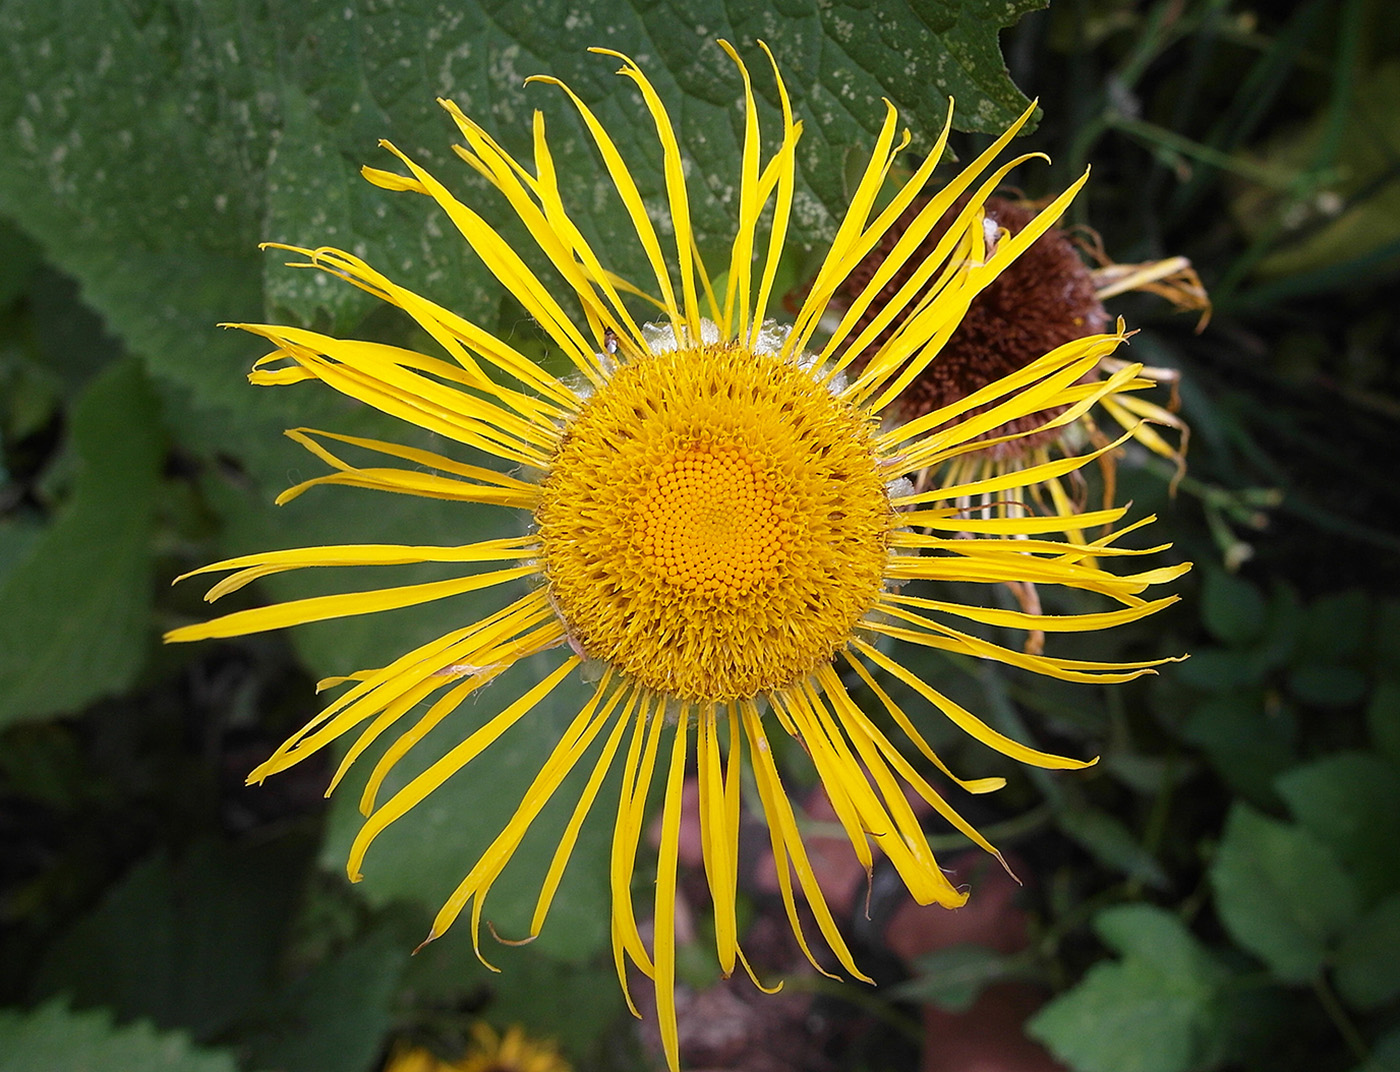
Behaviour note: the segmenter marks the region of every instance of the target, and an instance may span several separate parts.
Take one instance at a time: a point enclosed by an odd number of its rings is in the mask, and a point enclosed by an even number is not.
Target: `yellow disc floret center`
[[[576,647],[650,688],[689,701],[714,703],[782,688],[805,678],[845,646],[882,591],[895,518],[875,451],[875,426],[865,413],[833,393],[808,371],[771,353],[755,353],[734,344],[717,343],[637,355],[594,391],[565,430],[541,490],[537,529],[550,596]]]
[[[790,510],[781,504],[772,485],[757,464],[753,453],[741,445],[716,445],[704,440],[662,461],[648,493],[638,503],[635,539],[645,562],[670,584],[731,597],[749,591],[757,582],[775,577],[786,558],[790,535]]]

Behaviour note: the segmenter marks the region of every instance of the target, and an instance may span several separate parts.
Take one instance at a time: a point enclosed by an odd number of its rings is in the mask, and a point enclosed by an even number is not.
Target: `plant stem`
[[[1363,1065],[1370,1059],[1370,1052],[1365,1042],[1326,980],[1324,973],[1320,971],[1313,979],[1313,989],[1325,1011],[1356,1059]]]

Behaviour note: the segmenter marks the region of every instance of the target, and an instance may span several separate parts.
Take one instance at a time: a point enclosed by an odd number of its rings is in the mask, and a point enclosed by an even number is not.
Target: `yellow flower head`
[[[571,1072],[571,1067],[551,1042],[532,1039],[518,1026],[513,1026],[500,1036],[486,1023],[478,1021],[472,1027],[473,1045],[463,1057],[454,1061],[447,1061],[420,1047],[407,1047],[396,1050],[385,1065],[384,1072]]]
[[[365,169],[377,186],[430,196],[575,369],[558,378],[482,327],[401,287],[343,250],[297,250],[306,265],[341,277],[408,313],[443,349],[440,357],[283,326],[240,325],[274,344],[249,378],[267,386],[314,380],[491,459],[496,468],[415,447],[303,429],[289,433],[333,469],[284,493],[282,502],[317,484],[342,484],[520,510],[533,521],[527,534],[450,547],[357,545],[260,552],[195,571],[235,570],[208,593],[212,599],[270,573],[306,567],[438,562],[463,568],[456,579],[297,600],[174,630],[168,640],[212,638],[401,607],[527,579],[530,591],[379,668],[337,680],[346,690],[250,776],[259,782],[359,727],[335,783],[373,741],[408,719],[370,774],[361,803],[367,817],[347,862],[354,880],[373,839],[486,749],[587,662],[595,689],[525,794],[516,814],[444,904],[428,937],[438,938],[470,903],[475,944],[485,896],[542,808],[587,753],[594,765],[544,882],[530,930],[538,935],[583,821],[608,770],[624,755],[611,851],[612,945],[624,993],[628,960],[654,980],[663,1043],[672,1069],[679,1065],[675,1004],[675,897],[682,780],[692,760],[698,770],[700,823],[721,970],[744,964],[735,921],[741,768],[746,753],[769,832],[787,914],[805,952],[793,876],[836,960],[863,979],[818,888],[769,744],[772,731],[801,741],[866,869],[878,846],[920,903],[959,906],[968,896],[942,873],[904,793],[906,785],[979,846],[995,852],[915,768],[926,761],[972,793],[998,789],[1002,779],[954,779],[880,680],[897,679],[975,738],[1013,758],[1050,769],[1088,766],[1010,740],[915,676],[887,651],[890,639],[985,658],[1071,681],[1126,681],[1161,661],[1114,664],[1028,655],[977,637],[957,623],[1055,631],[1093,630],[1139,619],[1173,601],[1140,595],[1186,566],[1115,575],[1101,564],[1141,552],[1064,534],[1122,518],[1122,509],[1076,518],[1053,516],[968,517],[960,502],[1070,471],[1095,455],[917,492],[901,477],[983,447],[982,434],[1039,412],[1068,423],[1099,401],[1151,385],[1133,364],[1092,383],[1083,378],[1124,339],[1121,331],[1075,340],[966,398],[898,427],[882,428],[882,412],[937,354],[974,297],[1060,215],[1082,179],[1014,236],[985,228],[981,203],[1019,159],[987,172],[1029,113],[920,210],[879,271],[899,269],[952,204],[963,204],[931,255],[922,251],[905,290],[857,330],[868,301],[856,296],[819,350],[808,346],[836,288],[923,190],[948,138],[947,125],[908,182],[876,212],[876,195],[907,141],[891,105],[849,209],[792,325],[780,326],[767,316],[794,199],[799,124],[774,63],[783,121],[776,150],[765,160],[747,69],[724,41],[745,82],[745,123],[735,235],[719,289],[692,236],[683,156],[665,108],[640,68],[614,52],[644,100],[659,139],[670,227],[657,228],[613,139],[583,102],[554,78],[579,111],[651,266],[655,324],[637,317],[639,289],[611,274],[564,207],[540,115],[535,115],[533,169],[514,159],[451,102],[442,102],[465,138],[457,153],[505,196],[568,291],[557,295],[481,217],[391,144],[407,174]],[[376,799],[389,769],[466,698],[523,658],[550,651],[557,666],[384,801]],[[1107,610],[1049,617],[943,600],[908,581],[1056,584],[1102,596]],[[640,938],[630,888],[648,790],[660,765],[664,794],[652,948]],[[340,443],[387,458],[384,467],[358,468],[335,453]],[[878,710],[873,717],[853,701],[846,682],[864,683]],[[858,373],[849,368],[878,335],[883,339]]]

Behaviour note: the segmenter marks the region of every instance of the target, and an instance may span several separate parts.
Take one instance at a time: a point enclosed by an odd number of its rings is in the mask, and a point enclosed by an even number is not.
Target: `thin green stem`
[[[1330,181],[1336,177],[1331,171],[1303,173],[1260,165],[1240,156],[1232,155],[1185,137],[1165,127],[1117,112],[1108,112],[1103,119],[1107,126],[1133,137],[1151,147],[1165,148],[1186,157],[1238,175],[1260,185],[1285,193],[1295,193],[1302,187],[1310,187]]]
[[[852,1005],[894,1028],[911,1041],[921,1045],[925,1040],[925,1032],[921,1024],[869,990],[850,985],[842,980],[833,980],[823,976],[814,974],[789,976],[782,979],[785,992],[804,992],[829,996]]]
[[[993,844],[1003,844],[1019,840],[1047,825],[1053,817],[1053,809],[1047,804],[1041,804],[1017,816],[983,827],[980,832]],[[804,838],[819,837],[845,838],[845,830],[838,822],[805,820],[799,817],[798,826]],[[973,844],[961,834],[949,833],[941,835],[931,835],[926,837],[931,851],[936,853],[954,851]]]
[[[1370,1058],[1370,1052],[1363,1038],[1327,982],[1323,973],[1319,972],[1313,979],[1313,989],[1323,1008],[1357,1061],[1364,1065]]]

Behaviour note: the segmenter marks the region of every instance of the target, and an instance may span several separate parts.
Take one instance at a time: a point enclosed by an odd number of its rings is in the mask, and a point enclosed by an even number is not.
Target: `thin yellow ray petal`
[[[683,711],[676,724],[666,785],[662,818],[654,912],[655,930],[654,937],[655,989],[658,1021],[665,1055],[671,1072],[679,1072],[679,1044],[675,1002],[675,926],[678,849],[681,820],[681,800],[687,757],[687,740],[688,712]]]
[[[889,100],[885,99],[885,117],[866,166],[822,264],[794,320],[792,331],[783,349],[784,359],[804,352],[837,286],[844,280],[848,272],[843,270],[851,252],[863,236],[867,218],[885,178],[894,154],[894,144],[899,114]]]
[[[342,486],[449,501],[499,506],[531,511],[539,502],[538,490],[522,491],[471,484],[455,479],[410,470],[377,468],[373,469],[354,469],[310,478],[281,492],[274,501],[276,505],[285,505],[315,487],[328,486]]]
[[[451,101],[439,100],[485,165],[485,174],[504,195],[561,276],[574,290],[583,306],[596,318],[618,324],[631,337],[641,333],[608,278],[607,272],[565,210],[558,188],[552,157],[545,135],[543,112],[536,111],[533,118],[534,154],[537,175],[531,182],[523,167]],[[600,300],[594,286],[600,287],[609,303]]]
[[[963,516],[968,510],[962,507],[950,507],[934,510],[902,512],[899,516],[900,525],[911,528],[924,528],[981,535],[1027,535],[1063,532],[1114,524],[1125,516],[1131,504],[1122,507],[1082,513],[1071,517],[1062,514],[1034,515],[1024,517],[978,518]]]
[[[809,681],[801,687],[816,730],[828,740],[868,828],[873,827],[877,843],[895,867],[904,884],[917,903],[957,907],[966,901],[966,893],[959,895],[938,867],[917,819],[903,793],[872,744],[837,724],[820,691]],[[869,782],[873,778],[879,796]]]
[[[280,248],[308,257],[307,263],[291,266],[317,269],[334,275],[406,312],[465,368],[480,376],[484,390],[489,390],[524,415],[557,416],[577,409],[579,399],[572,389],[494,335],[462,317],[393,282],[353,255],[327,247],[317,250],[268,243],[264,248]],[[478,367],[463,345],[511,376],[534,389],[541,397],[521,394],[496,385]]]
[[[386,374],[393,384],[357,368],[326,360],[303,347],[293,347],[297,360],[314,371],[319,379],[334,389],[385,413],[506,460],[544,469],[547,465],[544,455],[529,445],[501,431],[498,426],[437,404],[441,399],[429,400],[418,393],[420,388],[426,393],[433,389],[424,377],[399,370],[400,375]],[[245,330],[281,341],[268,333],[277,330],[256,325],[235,325]]]
[[[738,958],[750,980],[756,988],[766,994],[771,995],[781,992],[784,984],[781,979],[771,987],[765,986],[760,980],[740,948],[738,952]]]
[[[478,390],[490,391],[496,386],[477,364],[469,358],[454,365],[405,348],[363,340],[348,340],[352,345],[348,348],[353,352],[377,355],[385,361],[430,374],[437,378]],[[328,251],[305,251],[295,247],[274,247],[308,253],[316,263],[288,265],[292,267],[313,267],[349,282],[353,281],[336,264],[338,259]],[[364,288],[382,300],[394,305],[391,294],[376,285]],[[270,355],[256,361],[253,368],[261,370],[280,355]],[[317,333],[305,331],[297,339],[305,344],[308,338],[323,338]]]
[[[280,745],[269,758],[253,770],[246,779],[247,784],[261,784],[267,776],[285,770],[376,712],[431,671],[415,672],[425,664],[442,665],[445,661],[441,653],[472,632],[475,626],[470,626],[439,637],[407,653],[385,667],[340,678],[325,679],[322,686],[355,680],[355,685],[335,699]],[[350,713],[368,700],[373,707],[359,716]]]
[[[583,660],[572,654],[544,679],[432,764],[391,797],[364,822],[353,843],[347,861],[347,873],[352,883],[362,880],[361,865],[368,847],[381,832],[408,812],[456,772],[466,765],[524,715],[534,709]],[[436,939],[442,932],[434,928],[431,937]]]
[[[985,479],[936,488],[918,494],[894,497],[890,503],[896,507],[985,495],[1042,482],[1074,471],[1115,449],[1131,436],[1129,432],[1103,447],[1083,455],[1053,461]]]
[[[1143,601],[1136,595],[1152,585],[1166,583],[1190,570],[1189,563],[1132,574],[1113,574],[1087,565],[1025,556],[987,554],[979,557],[960,558],[952,556],[899,556],[892,561],[886,571],[887,579],[957,580],[984,583],[1004,583],[1011,581],[1061,585],[1108,596],[1126,605],[1138,605]]]
[[[918,731],[909,717],[903,710],[876,681],[867,668],[848,650],[842,655],[881,702],[887,712],[905,735],[928,760],[947,777],[966,791],[975,794],[984,794],[1005,787],[1005,777],[990,777],[978,779],[963,779],[953,773]]]
[[[865,350],[899,317],[898,323],[847,392],[849,398],[864,399],[884,385],[902,365],[909,380],[931,361],[961,318],[978,289],[975,268],[985,261],[986,234],[982,224],[985,199],[1021,164],[1042,154],[1024,154],[999,167],[960,211],[929,254],[888,302],[884,304],[836,364],[842,367]],[[955,200],[947,188],[928,203],[913,222],[911,233],[904,234],[853,308],[863,312],[879,291],[872,289],[878,284],[882,289],[896,270],[918,253],[918,246]],[[847,274],[861,263],[857,258],[844,266]],[[904,363],[917,352],[923,352],[910,366]],[[930,287],[927,282],[936,271],[940,278]],[[889,262],[897,255],[903,258],[890,268]],[[875,403],[871,409],[876,412],[883,404]]]
[[[1042,752],[1020,744],[993,729],[951,700],[923,682],[920,678],[867,643],[857,638],[852,640],[852,646],[869,660],[908,685],[927,699],[956,725],[975,739],[1009,757],[1034,766],[1050,769],[1081,769],[1093,765],[1098,760],[1083,761]]]
[[[726,846],[726,858],[730,868],[725,887],[726,912],[732,915],[736,909],[734,904],[737,894],[740,827],[741,734],[736,706],[731,703],[726,706],[729,748],[723,789],[724,799],[721,815]],[[736,919],[735,954],[742,958],[742,951],[738,948]],[[721,904],[721,899],[716,897],[716,904]],[[752,979],[754,973],[746,967]],[[755,985],[763,988],[755,978]]]
[[[431,451],[390,442],[303,427],[287,430],[284,434],[330,464],[345,465],[312,437],[319,437],[407,461],[424,468],[440,471],[472,480],[521,491],[535,489],[536,485],[509,474],[481,466],[466,464]]]
[[[1083,337],[1060,346],[1016,371],[998,379],[962,398],[891,429],[880,436],[878,441],[883,452],[900,454],[900,444],[915,444],[929,436],[941,434],[938,430],[964,413],[990,404],[1003,397],[1014,402],[1033,385],[1066,366],[1089,359],[1086,371],[1117,347],[1124,337],[1118,333]],[[1035,412],[1039,405],[1026,412]]]
[[[626,163],[603,126],[584,102],[562,81],[551,76],[538,75],[526,79],[526,85],[536,82],[557,86],[568,96],[579,113],[595,142],[636,232],[655,276],[665,310],[675,326],[680,326],[683,316],[676,299],[668,268],[655,229]],[[645,350],[645,343],[639,336],[632,340],[637,349]]]
[[[1144,398],[1133,396],[1124,396],[1114,400],[1116,404],[1128,410],[1140,418],[1178,430],[1184,434],[1189,432],[1189,427],[1184,420],[1169,410]],[[1143,367],[1140,374],[1157,386],[1161,385],[1154,374],[1160,375],[1163,370],[1154,370]],[[1119,421],[1127,428],[1131,421]]]
[[[893,547],[938,550],[971,557],[1004,554],[1032,555],[1057,554],[1057,561],[1077,562],[1094,557],[1129,557],[1155,554],[1171,547],[1170,543],[1147,548],[1124,548],[1099,546],[1095,544],[1066,541],[1041,540],[1032,537],[1003,539],[993,536],[972,540],[935,536],[914,532],[898,532],[892,534],[890,542]]]
[[[954,809],[943,798],[908,762],[843,690],[838,676],[828,667],[824,669],[834,683],[834,689],[825,679],[822,686],[836,699],[848,732],[858,732],[878,748],[883,757],[908,784],[947,821],[971,841],[996,858],[1010,874],[1010,870],[999,851]]]
[[[654,977],[655,970],[650,957],[642,944],[634,916],[631,897],[631,883],[646,800],[651,784],[664,716],[664,697],[646,696],[639,708],[637,732],[624,774],[618,821],[614,829],[610,872],[612,915],[615,941],[644,973]],[[647,727],[646,743],[638,763],[633,755],[643,727]],[[625,989],[625,967],[619,959],[618,968]]]
[[[867,312],[878,293],[872,279],[844,316],[823,352],[834,352],[833,340],[846,345],[831,367],[831,376],[847,368],[859,355],[868,352],[882,334],[886,334],[855,381],[847,386],[845,393],[855,401],[867,397],[881,379],[889,375],[918,350],[938,352],[964,314],[969,297],[963,292],[967,265],[979,255],[978,245],[984,240],[972,218],[980,209],[979,203],[971,202],[935,244],[934,248],[914,266],[907,280],[875,313],[852,342],[847,340],[859,321],[851,316],[852,309]],[[881,262],[880,275],[898,253],[918,253],[908,248],[922,228],[905,232],[890,257]],[[932,204],[914,221],[924,220]]]
[[[911,469],[940,464],[964,454],[988,450],[1003,443],[1015,442],[1035,433],[1052,431],[1075,421],[1097,401],[1126,386],[1132,377],[1094,383],[1086,393],[1076,381],[1092,372],[1098,362],[1091,353],[984,412],[968,416],[957,424],[936,432],[909,446],[902,456]],[[987,435],[1010,421],[1040,417],[1040,425],[992,438]],[[1060,414],[1045,414],[1046,407],[1066,406]]]
[[[1180,658],[1139,659],[1123,662],[1097,662],[1090,659],[1054,659],[1047,655],[1030,655],[959,631],[952,627],[895,606],[886,606],[883,612],[887,616],[914,624],[914,629],[896,627],[886,621],[870,621],[872,630],[928,647],[991,659],[1034,672],[1084,682],[1129,682],[1163,663],[1180,662]],[[1093,673],[1077,673],[1080,669]]]
[[[884,750],[879,747],[868,721],[855,717],[839,722],[878,786],[887,810],[897,825],[903,847],[908,849],[911,863],[917,870],[918,884],[906,887],[920,904],[937,904],[946,908],[959,908],[968,901],[968,891],[954,886],[939,866],[924,831],[891,767]],[[928,787],[901,758],[895,768],[906,782],[918,790],[917,781]],[[833,710],[837,706],[836,693],[828,693],[833,699]],[[852,710],[855,706],[846,695],[847,706]],[[962,823],[958,829],[972,829],[968,824]],[[937,794],[933,794],[935,801],[942,803]],[[905,772],[914,776],[912,781]]]
[[[998,169],[979,189],[960,213],[951,233],[962,238],[951,264],[959,268],[938,290],[930,289],[906,315],[848,391],[847,396],[864,401],[877,390],[881,393],[869,404],[872,412],[879,412],[913,380],[935,358],[976,295],[996,277],[989,269],[1005,251],[1009,241],[1004,230],[995,232],[995,252],[988,254],[989,236],[982,213],[985,200],[1012,169],[1041,154],[1032,153],[1019,156]]]
[[[240,571],[215,585],[205,594],[205,600],[211,602],[261,577],[297,569],[322,567],[392,565],[434,562],[454,563],[517,560],[537,555],[539,550],[531,545],[530,538],[512,538],[456,547],[416,545],[349,545],[300,548],[242,556],[205,566],[182,575],[176,581],[200,574],[230,569]]]
[[[960,455],[988,450],[1003,443],[1015,442],[1037,434],[1049,433],[1085,419],[1088,411],[1098,404],[1109,405],[1116,398],[1123,398],[1122,392],[1150,385],[1150,381],[1133,378],[1140,366],[1130,365],[1107,379],[1088,384],[1072,384],[1065,387],[1063,378],[1046,382],[997,408],[999,412],[981,414],[965,422],[966,426],[932,436],[910,448],[905,462],[911,469],[940,465]],[[1064,407],[1060,412],[1050,415],[1040,414],[1043,419],[1038,426],[989,439],[969,440],[997,427],[1004,414],[1009,421],[1036,414],[1042,397],[1047,398],[1047,405]],[[1138,434],[1134,425],[1129,432]]]
[[[452,666],[460,654],[471,652],[484,641],[488,643],[538,622],[541,610],[546,617],[553,613],[542,590],[536,590],[481,620],[419,646],[383,668],[354,675],[357,684],[337,698],[276,749],[271,757],[248,775],[248,784],[259,783],[270,775],[293,765],[380,710],[416,682]]]
[[[757,43],[769,60],[779,97],[783,123],[783,132],[780,146],[759,181],[757,199],[760,213],[772,190],[776,189],[776,198],[770,226],[764,268],[750,321],[748,346],[754,346],[765,319],[786,240],[796,183],[795,151],[802,132],[802,123],[794,121],[789,95],[776,60],[766,43],[760,38]]]
[[[788,722],[788,732],[803,744],[816,769],[823,788],[837,818],[867,876],[872,875],[874,858],[866,834],[871,833],[881,836],[886,832],[877,825],[873,829],[866,821],[853,797],[846,776],[849,772],[842,767],[839,759],[824,736],[811,725],[811,717],[799,692],[795,690],[773,696],[774,709],[785,709]]]
[[[665,316],[669,316],[669,311],[665,303],[624,278],[615,273],[609,272],[609,279],[618,291],[640,299]]]
[[[610,941],[618,981],[629,1009],[634,1017],[641,1017],[631,997],[627,980],[626,957],[633,956],[627,938],[635,933],[635,923],[632,917],[630,882],[635,853],[626,860],[625,868],[620,867],[620,849],[632,789],[640,769],[644,738],[648,727],[648,713],[652,697],[639,691],[636,720],[622,772],[619,804],[614,825],[610,857]],[[626,897],[625,906],[619,905],[619,879],[621,894]],[[641,949],[639,935],[635,945]],[[624,907],[627,925],[623,926]]]
[[[728,328],[723,322],[721,309],[718,303],[711,276],[704,262],[703,255],[693,232],[691,238],[692,258],[709,313],[709,319],[718,326],[721,339],[727,337]]]
[[[1097,684],[1122,683],[1155,672],[1153,667],[1178,660],[1166,658],[1134,663],[1106,664],[1075,660],[1054,659],[1039,655],[1030,655],[983,641],[944,627],[937,632],[897,627],[884,622],[870,624],[872,631],[921,646],[997,661],[1063,680]],[[908,612],[899,612],[891,609],[886,612],[892,616],[906,616]]]
[[[339,484],[458,501],[477,502],[531,509],[538,503],[539,486],[477,466],[462,465],[428,452],[387,444],[302,429],[290,429],[284,434],[339,472],[304,481],[282,492],[276,499],[278,506],[291,501],[312,487],[327,484]],[[455,477],[445,477],[417,468],[412,470],[379,468],[363,469],[351,465],[312,438],[312,433],[370,449],[386,448],[381,452],[404,457],[420,467],[439,468],[433,462],[447,462]]]
[[[745,131],[741,156],[738,219],[738,225],[732,245],[723,313],[720,320],[722,337],[732,337],[747,338],[749,333],[750,297],[755,230],[763,205],[758,200],[760,138],[757,111],[748,70],[736,51],[728,41],[720,39],[718,43],[739,70],[744,86],[744,107]],[[737,324],[733,318],[737,311]]]
[[[850,952],[836,925],[806,853],[786,792],[783,787],[756,707],[750,699],[740,702],[741,716],[749,747],[756,782],[770,833],[775,865],[790,925],[804,955],[818,971],[830,978],[837,978],[816,961],[805,939],[795,905],[789,865],[796,874],[820,931],[840,963],[852,976],[866,982],[874,982],[858,969]]]
[[[369,726],[365,728],[340,762],[325,792],[327,798],[331,795],[358,758],[373,741],[423,699],[446,685],[446,680],[427,677],[391,701]]]
[[[872,284],[847,312],[849,323],[843,322],[826,353],[834,352],[872,301],[899,269],[904,266],[931,229],[952,205],[1000,153],[1034,112],[1036,104],[1033,100],[1027,109],[998,139],[931,198],[911,224],[908,242],[902,238],[881,265]],[[900,192],[896,199],[866,232],[861,243],[848,254],[846,269],[837,280],[838,285],[888,231],[896,219],[927,183],[941,155],[952,120],[951,100],[950,112],[936,148]],[[862,332],[860,339],[846,347],[835,363],[835,370],[840,370],[861,353],[897,313],[901,312],[932,270],[931,265],[920,282],[905,295],[902,287],[888,316],[874,332]],[[929,258],[936,267],[957,242],[957,229],[954,225],[939,244],[942,251]],[[974,198],[969,205],[974,211],[982,199]]]
[[[702,851],[707,881],[713,897],[717,953],[722,973],[726,978],[733,972],[737,950],[735,867],[729,856],[730,839],[725,816],[726,808],[714,709],[697,713],[697,763]]]
[[[474,947],[478,958],[483,960],[479,946],[479,916],[491,886],[504,869],[535,820],[606,723],[608,715],[621,697],[621,689],[609,698],[608,682],[603,683],[574,718],[527,789],[520,804],[506,825],[479,858],[468,874],[445,901],[437,916],[433,929],[440,933],[450,927],[468,902],[474,899],[472,925]],[[599,704],[607,697],[613,702],[599,714]]]
[[[826,375],[828,379],[847,365],[864,347],[848,346],[838,360],[830,361],[861,316],[898,270],[906,264],[911,254],[957,195],[957,187],[951,187],[952,196],[947,187],[918,213],[877,269],[876,273],[848,309],[821,352],[822,362],[832,362]],[[951,97],[945,122],[932,148],[867,230],[854,251],[862,261],[878,241],[885,236],[926,185],[944,154],[954,115],[954,105]],[[970,182],[973,176],[965,172],[966,182]],[[939,261],[936,252],[929,259]],[[905,304],[896,297],[900,309]]]
[[[674,230],[676,255],[683,300],[683,322],[692,341],[701,338],[700,314],[691,254],[693,240],[688,196],[679,144],[666,109],[654,87],[636,63],[627,55],[607,48],[593,47],[590,52],[615,58],[623,64],[617,73],[631,79],[641,92],[645,105],[652,118],[663,153],[663,168],[668,206]]]
[[[971,268],[965,282],[971,296],[976,295],[989,284],[1047,230],[1056,222],[1088,179],[1088,170],[1017,233],[1008,237],[1003,235],[990,259]],[[870,405],[872,412],[879,412],[901,393],[934,355],[926,353],[921,361],[917,358],[908,363],[898,377],[884,385],[882,392]]]
[[[376,764],[362,791],[359,809],[362,815],[368,816],[372,812],[384,780],[400,759],[432,729],[451,713],[455,712],[469,695],[495,680],[508,666],[485,670],[457,683],[431,706],[407,732],[397,737]]]
[[[498,645],[472,652],[471,657],[481,663],[465,673],[467,678],[427,712],[413,727],[398,736],[377,762],[365,784],[360,803],[360,811],[367,816],[371,813],[384,780],[404,755],[447,715],[454,711],[467,696],[488,684],[521,659],[551,649],[564,641],[563,624],[554,619],[528,633],[522,632],[539,619],[533,616],[505,621],[495,632],[506,637]]]
[[[614,728],[608,738],[566,827],[553,857],[541,890],[532,919],[530,930],[531,936],[539,934],[583,824],[592,807],[603,780],[611,768],[622,738],[638,699],[639,690],[634,687],[627,694],[627,701],[616,718]]]
[[[1148,422],[1154,422],[1168,425],[1185,433],[1186,429],[1185,423],[1167,411],[1145,400],[1129,396],[1102,399],[1103,408],[1123,427],[1135,429],[1134,438],[1156,454],[1174,462],[1180,462],[1185,449],[1174,447],[1152,428]]]
[[[177,628],[166,633],[164,639],[168,643],[245,635],[310,622],[372,613],[416,605],[478,590],[536,574],[539,567],[532,565],[488,572],[467,577],[376,590],[306,598],[232,613],[201,623]]]
[[[919,607],[951,614],[984,624],[1007,628],[1056,632],[1072,632],[1095,631],[1128,623],[1157,612],[1179,601],[1180,597],[1175,595],[1116,611],[1065,615],[1034,614],[1018,611],[925,599],[891,592],[883,594],[877,605],[894,604]]]
[[[792,872],[786,842],[778,815],[779,802],[770,785],[756,750],[751,733],[748,708],[744,707],[744,723],[746,732],[750,733],[750,748],[754,755],[754,773],[766,824],[769,831],[772,856],[781,896],[792,932],[809,963],[820,973],[831,979],[840,979],[816,960],[807,942],[797,909],[792,882]]]
[[[424,187],[425,191],[443,209],[486,267],[525,308],[582,373],[595,383],[601,383],[595,352],[546,287],[504,239],[475,212],[455,197],[432,176],[390,142],[381,139],[380,145],[395,155]]]
[[[287,349],[292,357],[321,374],[325,371],[327,359],[343,372],[351,372],[403,394],[407,403],[449,420],[456,419],[494,429],[497,435],[506,436],[521,443],[549,449],[557,442],[558,430],[552,422],[524,417],[490,400],[438,381],[445,378],[460,383],[482,378],[465,377],[454,366],[417,353],[362,340],[342,339],[291,326],[237,325],[243,329],[261,334]],[[326,359],[308,362],[306,356]],[[488,379],[483,386],[496,387]]]

